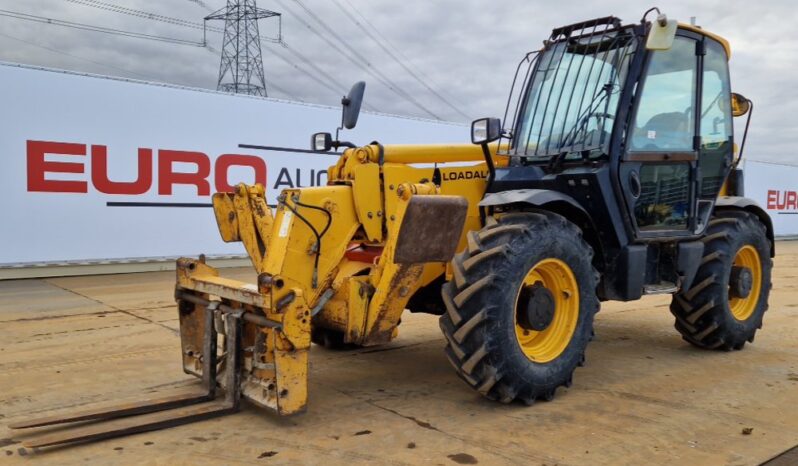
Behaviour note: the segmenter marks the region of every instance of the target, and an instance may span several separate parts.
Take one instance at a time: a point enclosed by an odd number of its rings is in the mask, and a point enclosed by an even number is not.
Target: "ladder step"
[[[200,404],[146,414],[138,416],[107,420],[107,421],[84,426],[80,426],[28,439],[21,442],[25,448],[37,448],[120,437],[137,433],[152,431],[220,416],[236,412],[238,408],[232,403],[222,400],[217,400]]]
[[[12,429],[23,429],[84,421],[116,418],[147,413],[176,408],[211,400],[212,398],[207,390],[199,390],[195,389],[188,392],[177,393],[157,398],[150,398],[108,407],[91,409],[72,413],[62,416],[58,415],[23,421],[7,426]]]

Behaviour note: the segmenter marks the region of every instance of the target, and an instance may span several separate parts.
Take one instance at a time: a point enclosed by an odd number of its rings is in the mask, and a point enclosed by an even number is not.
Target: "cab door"
[[[670,50],[650,52],[645,69],[645,76],[636,92],[636,107],[626,135],[626,147],[621,162],[620,181],[635,234],[639,238],[666,236],[693,236],[697,230],[697,211],[696,194],[698,175],[699,140],[696,136],[699,130],[697,105],[700,85],[698,50],[699,42],[695,37],[677,35]]]
[[[722,186],[732,168],[734,148],[732,115],[731,110],[731,94],[727,53],[722,44],[710,38],[704,37],[704,54],[700,57],[701,81],[701,109],[699,123],[700,146],[699,150],[697,190],[697,229],[701,232],[708,221]]]

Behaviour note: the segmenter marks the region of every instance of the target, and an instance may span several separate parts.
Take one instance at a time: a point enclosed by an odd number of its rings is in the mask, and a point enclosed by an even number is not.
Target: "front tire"
[[[561,216],[550,212],[506,214],[497,220],[491,218],[484,229],[468,232],[468,248],[453,259],[454,278],[443,286],[442,295],[447,311],[440,319],[441,328],[447,340],[446,355],[460,377],[485,397],[507,403],[519,399],[529,405],[538,399],[551,400],[559,386],[570,386],[574,369],[583,364],[586,346],[592,335],[593,319],[600,305],[595,292],[598,275],[592,265],[593,250],[583,239],[578,228]]]
[[[670,309],[676,319],[675,328],[682,334],[683,339],[698,347],[710,349],[735,350],[742,349],[746,342],[753,342],[756,331],[761,327],[764,314],[768,307],[768,299],[771,286],[772,260],[770,256],[770,246],[764,226],[753,214],[739,211],[729,211],[716,214],[710,222],[703,240],[705,246],[703,259],[690,289],[674,295]]]

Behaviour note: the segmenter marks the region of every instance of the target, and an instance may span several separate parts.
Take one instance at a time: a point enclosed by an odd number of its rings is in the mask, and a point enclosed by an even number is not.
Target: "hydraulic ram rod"
[[[210,301],[190,293],[180,292],[176,292],[176,299],[184,300],[207,308],[213,303],[217,303],[216,308],[226,314],[233,313],[242,312],[241,309],[237,309],[227,305],[219,301]],[[262,315],[259,315],[249,311],[243,311],[241,318],[245,321],[261,327],[281,329],[283,325],[279,322],[271,320]]]

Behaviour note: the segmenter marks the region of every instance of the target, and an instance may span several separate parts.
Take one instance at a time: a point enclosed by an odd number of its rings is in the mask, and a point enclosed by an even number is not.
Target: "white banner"
[[[309,149],[311,132],[333,131],[340,121],[340,109],[197,90],[0,64],[0,188],[4,225],[0,232],[0,265],[153,258],[181,256],[244,254],[241,243],[225,244],[220,239],[210,205],[210,194],[242,182],[261,182],[268,188],[267,199],[271,204],[279,191],[287,187],[325,185],[327,168],[336,162],[336,156],[239,149],[239,143]],[[468,142],[467,126],[391,116],[363,113],[355,130],[342,132],[342,138],[363,145],[375,140],[385,143]]]
[[[744,176],[745,196],[754,200],[769,214],[773,222],[775,236],[798,236],[798,166],[777,164],[750,160],[744,160]]]

